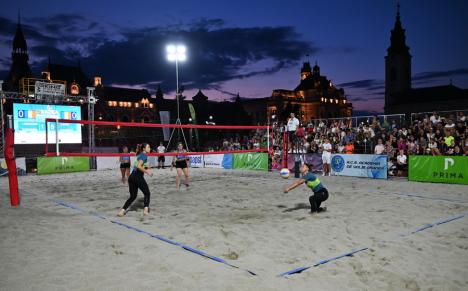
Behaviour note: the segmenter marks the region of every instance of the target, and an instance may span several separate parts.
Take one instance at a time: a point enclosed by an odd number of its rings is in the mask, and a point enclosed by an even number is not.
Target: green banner
[[[242,169],[259,170],[268,171],[268,154],[266,153],[235,153],[234,156],[233,168],[236,169]]]
[[[456,184],[468,184],[468,156],[409,156],[409,166],[408,177],[410,181],[421,181]]]
[[[191,117],[193,120],[193,124],[197,124],[196,115],[196,113],[194,107],[191,103],[188,103],[188,107],[190,112]],[[198,129],[195,129],[195,136],[197,148],[199,148],[199,140]],[[192,138],[191,136],[190,138]]]
[[[40,175],[44,174],[61,173],[88,171],[90,170],[90,161],[89,157],[39,157],[37,160],[37,174]]]

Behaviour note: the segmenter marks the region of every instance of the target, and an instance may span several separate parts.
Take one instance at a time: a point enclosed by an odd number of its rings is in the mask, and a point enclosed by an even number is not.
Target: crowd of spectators
[[[387,118],[375,116],[358,124],[351,119],[329,119],[306,123],[299,123],[293,134],[289,134],[289,152],[298,153],[322,153],[324,140],[328,139],[332,145],[332,153],[355,154],[384,154],[388,155],[390,174],[401,174],[405,172],[407,163],[408,155],[427,155],[468,156],[468,136],[467,119],[464,112],[458,112],[442,118],[436,111],[431,114],[425,114],[413,115],[411,121],[399,120],[388,120]],[[271,144],[274,150],[273,163],[280,163],[284,143],[283,138],[285,130],[291,132],[288,123],[291,117],[284,122],[277,122],[273,124],[273,128]]]

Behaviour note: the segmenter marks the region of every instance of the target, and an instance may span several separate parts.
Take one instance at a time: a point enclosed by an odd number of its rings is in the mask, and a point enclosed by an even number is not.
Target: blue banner
[[[376,155],[354,154],[332,154],[331,165],[331,170],[333,175],[342,176],[364,177],[376,179],[387,179],[388,166],[387,159],[387,155]]]

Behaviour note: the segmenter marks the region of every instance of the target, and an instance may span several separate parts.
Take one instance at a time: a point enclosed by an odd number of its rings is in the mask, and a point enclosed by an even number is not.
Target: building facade
[[[343,89],[337,87],[325,76],[321,75],[320,68],[316,63],[312,69],[310,62],[305,62],[301,68],[299,85],[293,90],[275,89],[270,97],[249,100],[243,101],[245,109],[250,115],[255,123],[265,123],[272,118],[273,115],[284,121],[292,111],[302,122],[307,122],[313,119],[329,118],[348,117],[352,116],[352,104],[348,102],[347,98]]]
[[[399,5],[398,4],[396,19],[394,27],[391,31],[390,45],[385,56],[385,114],[405,114],[409,118],[411,113],[435,111],[447,111],[464,109],[468,109],[468,89],[462,89],[450,83],[448,85],[419,88],[412,88],[411,81],[411,58],[410,49],[406,43],[406,34],[401,22],[400,16]]]

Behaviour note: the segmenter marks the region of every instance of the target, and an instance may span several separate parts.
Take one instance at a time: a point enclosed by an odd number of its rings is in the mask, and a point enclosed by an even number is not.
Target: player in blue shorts
[[[290,191],[303,184],[310,188],[314,193],[314,195],[310,196],[309,200],[311,207],[311,213],[326,211],[326,207],[320,207],[321,203],[327,200],[329,195],[327,189],[323,185],[318,177],[310,171],[311,165],[307,164],[303,164],[300,169],[302,174],[302,178],[290,185],[284,188],[284,193],[288,193]]]

